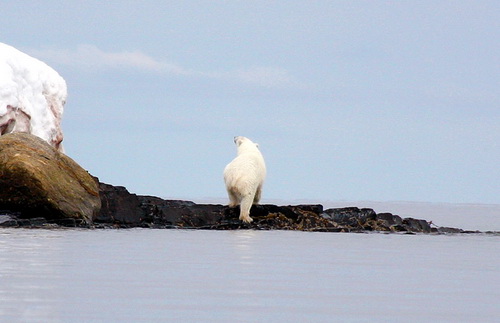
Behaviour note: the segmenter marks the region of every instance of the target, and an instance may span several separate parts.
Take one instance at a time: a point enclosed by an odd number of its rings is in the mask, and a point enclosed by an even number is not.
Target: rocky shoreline
[[[124,187],[101,183],[99,179],[90,175],[69,157],[59,152],[41,139],[31,135],[22,133],[0,135],[0,227],[47,228],[71,227],[84,228],[146,228],[171,229],[235,230],[239,229],[312,231],[319,232],[356,232],[415,233],[481,233],[477,231],[466,231],[458,228],[438,227],[423,219],[405,218],[389,213],[376,213],[373,209],[352,207],[325,209],[319,204],[278,206],[270,204],[256,205],[251,208],[250,215],[254,220],[250,225],[239,220],[239,207],[230,208],[226,205],[214,204],[198,204],[191,201],[175,200],[167,200],[152,196],[144,196],[131,193]]]
[[[242,222],[238,219],[239,209],[217,204],[197,204],[191,201],[177,200],[165,200],[158,197],[137,195],[129,192],[125,187],[111,185],[99,182],[99,192],[101,200],[101,210],[93,222],[72,218],[57,218],[49,219],[42,217],[25,217],[22,212],[14,212],[6,210],[0,211],[0,227],[47,228],[62,228],[67,227],[102,229],[133,228],[223,230],[251,229],[256,230],[287,230],[321,232],[370,232],[415,234],[416,233],[434,234],[457,233],[482,233],[478,231],[468,231],[456,228],[433,226],[431,222],[421,219],[405,218],[389,213],[376,213],[373,209],[352,207],[323,209],[321,204],[280,206],[268,204],[253,206],[251,210],[252,223],[248,224]]]

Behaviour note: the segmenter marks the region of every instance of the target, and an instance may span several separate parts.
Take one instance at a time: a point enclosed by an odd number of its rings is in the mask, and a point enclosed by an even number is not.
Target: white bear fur
[[[256,204],[260,201],[263,183],[266,175],[266,168],[264,159],[256,143],[245,137],[241,136],[237,136],[233,138],[237,148],[237,157],[230,162],[224,169],[224,179],[230,202],[229,207],[235,207],[240,204],[240,214],[239,219],[246,223],[250,223],[254,220],[249,216],[252,205]]]

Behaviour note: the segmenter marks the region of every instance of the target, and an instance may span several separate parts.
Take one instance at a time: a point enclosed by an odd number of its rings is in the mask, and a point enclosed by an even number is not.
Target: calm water
[[[500,236],[472,235],[438,236],[422,235],[314,233],[274,231],[199,231],[135,229],[131,230],[54,230],[0,229],[0,322],[163,322],[167,321],[190,322],[500,322]]]

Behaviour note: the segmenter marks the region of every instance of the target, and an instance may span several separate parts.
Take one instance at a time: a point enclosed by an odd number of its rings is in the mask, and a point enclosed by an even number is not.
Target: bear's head
[[[234,139],[234,141],[238,149],[238,153],[245,151],[258,150],[259,145],[258,144],[253,142],[249,139],[243,136],[235,136]]]

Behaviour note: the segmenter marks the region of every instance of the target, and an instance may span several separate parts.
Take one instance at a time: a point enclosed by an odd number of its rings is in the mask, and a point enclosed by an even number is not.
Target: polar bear
[[[250,223],[254,220],[249,216],[252,205],[258,203],[261,197],[262,188],[266,173],[266,168],[264,159],[256,143],[245,137],[241,136],[237,136],[233,138],[237,148],[237,157],[230,162],[224,169],[224,179],[230,202],[228,207],[235,207],[240,204],[240,214],[239,219],[246,223]]]

